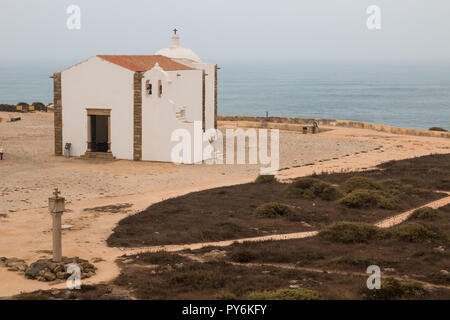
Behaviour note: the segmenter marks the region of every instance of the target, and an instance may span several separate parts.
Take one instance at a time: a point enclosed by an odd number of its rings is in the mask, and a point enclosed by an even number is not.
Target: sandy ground
[[[178,165],[154,162],[136,162],[124,160],[111,162],[99,161],[90,161],[73,158],[53,157],[53,114],[36,113],[34,114],[21,114],[22,120],[18,122],[0,122],[0,147],[5,149],[5,159],[0,164],[0,214],[33,208],[47,206],[47,198],[55,187],[59,188],[69,203],[89,199],[105,196],[109,197],[148,191],[156,191],[163,187],[171,187],[178,184],[197,184],[202,181],[239,179],[245,177],[256,177],[259,171],[260,165]],[[304,135],[293,132],[280,132],[280,169],[343,156],[357,152],[365,152],[378,147],[377,143],[362,141],[337,139],[327,136]],[[0,117],[7,118],[7,114],[0,112]]]
[[[12,123],[6,122],[7,114],[0,112],[0,148],[5,148],[5,160],[0,162],[0,256],[21,258],[30,263],[42,257],[48,257],[51,249],[51,220],[46,208],[47,200],[53,188],[58,187],[67,199],[67,211],[63,216],[63,223],[73,225],[72,229],[63,231],[63,255],[68,256],[79,256],[86,259],[103,258],[103,262],[95,263],[99,270],[94,277],[84,280],[85,284],[111,280],[119,273],[114,261],[116,257],[125,253],[119,249],[107,247],[105,241],[118,221],[147,207],[157,201],[204,189],[252,181],[259,172],[259,165],[177,165],[165,163],[124,161],[91,161],[53,156],[53,115],[44,113],[22,114],[22,121]],[[450,152],[450,139],[440,138],[396,135],[361,129],[333,128],[333,130],[314,135],[304,135],[294,132],[280,132],[280,168],[289,168],[279,172],[278,177],[284,179],[326,171],[364,170],[386,161],[430,154]],[[38,289],[63,288],[66,284],[44,283],[26,279],[21,275],[0,268],[0,297]],[[133,207],[118,213],[84,211],[83,209],[129,202]]]

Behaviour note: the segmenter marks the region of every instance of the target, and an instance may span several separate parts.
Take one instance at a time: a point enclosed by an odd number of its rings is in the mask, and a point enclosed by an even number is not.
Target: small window
[[[157,96],[161,97],[162,95],[163,90],[162,87],[162,81],[160,80],[158,81],[159,87],[159,95]]]
[[[152,83],[151,85],[150,81],[147,80],[146,85],[146,90],[148,95],[152,95]]]

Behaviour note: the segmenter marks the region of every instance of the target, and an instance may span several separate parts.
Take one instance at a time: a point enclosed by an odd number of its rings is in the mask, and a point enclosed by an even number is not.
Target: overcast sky
[[[0,0],[0,64],[15,61],[52,61],[75,62],[97,54],[154,54],[157,50],[170,44],[171,31],[175,26],[180,30],[181,44],[194,50],[204,61],[213,62],[243,60],[316,62],[381,62],[385,61],[426,62],[450,61],[450,0],[193,0],[126,0]],[[369,5],[378,5],[381,9],[381,30],[368,30],[366,26],[367,15],[366,10]],[[81,8],[81,30],[69,30],[66,26],[67,15],[66,10],[73,3]]]

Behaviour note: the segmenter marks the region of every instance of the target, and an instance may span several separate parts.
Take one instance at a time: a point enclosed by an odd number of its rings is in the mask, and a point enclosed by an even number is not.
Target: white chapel
[[[195,52],[180,45],[180,38],[175,28],[171,46],[160,50],[154,55],[97,55],[53,75],[54,85],[55,127],[55,155],[62,155],[66,145],[70,144],[70,156],[92,158],[141,160],[158,161],[171,161],[171,151],[177,142],[171,140],[173,131],[182,127],[194,135],[194,122],[201,123],[202,132],[217,127],[217,64],[203,62]]]

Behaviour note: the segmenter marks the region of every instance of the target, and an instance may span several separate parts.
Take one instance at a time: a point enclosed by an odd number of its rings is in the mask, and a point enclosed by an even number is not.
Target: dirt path
[[[393,226],[397,225],[403,222],[408,219],[408,218],[417,208],[416,209],[412,209],[403,213],[383,220],[375,224],[377,227],[384,228],[389,228]],[[435,209],[442,207],[450,203],[450,196],[448,197],[442,198],[427,204],[428,205],[424,205],[432,208]],[[441,192],[450,195],[450,192],[440,191]]]

